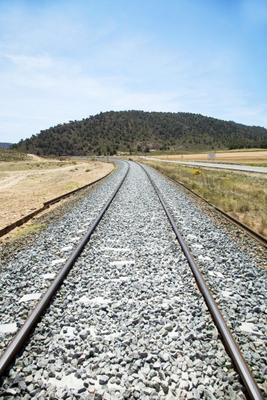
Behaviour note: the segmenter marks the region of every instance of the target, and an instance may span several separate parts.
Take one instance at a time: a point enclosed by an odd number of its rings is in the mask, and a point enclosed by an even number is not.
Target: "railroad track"
[[[31,333],[33,331],[41,317],[51,302],[54,296],[64,281],[75,262],[82,252],[85,246],[101,220],[121,187],[129,172],[129,166],[128,164],[126,172],[120,182],[115,189],[111,196],[101,210],[97,218],[93,221],[88,230],[68,259],[64,266],[60,271],[46,292],[12,341],[10,343],[5,351],[0,358],[0,378],[4,375],[10,366],[12,362],[22,349],[28,340]]]
[[[140,166],[145,173],[161,205],[166,215],[195,278],[200,291],[211,314],[213,320],[219,332],[225,348],[231,359],[236,369],[245,388],[248,398],[253,399],[261,399],[262,397],[259,389],[253,378],[249,369],[218,308],[192,256],[189,251],[187,246],[180,233],[156,184],[146,168]],[[72,253],[63,267],[45,294],[41,299],[22,327],[11,342],[2,355],[0,359],[0,373],[3,378],[18,355],[27,343],[38,322],[46,310],[71,269],[78,259],[92,235],[112,203],[126,179],[130,168],[129,163],[126,172],[109,199],[104,206],[76,248]],[[114,262],[115,266],[120,264]]]
[[[171,225],[177,239],[182,249],[190,267],[199,288],[202,294],[216,326],[220,334],[226,350],[230,357],[247,391],[249,398],[254,399],[262,399],[261,394],[253,377],[248,366],[243,357],[238,346],[231,333],[219,309],[219,308],[210,292],[206,283],[194,259],[191,254],[189,249],[177,227],[177,226],[173,217],[169,211],[163,197],[149,173],[143,165],[139,164],[145,172],[159,199]]]

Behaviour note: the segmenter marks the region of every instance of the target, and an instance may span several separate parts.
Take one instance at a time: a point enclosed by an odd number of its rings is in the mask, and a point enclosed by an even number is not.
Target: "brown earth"
[[[0,229],[6,226],[38,208],[42,206],[44,202],[70,191],[94,181],[108,174],[114,168],[113,164],[96,161],[72,161],[46,160],[39,158],[32,158],[32,161],[6,162],[0,162]]]

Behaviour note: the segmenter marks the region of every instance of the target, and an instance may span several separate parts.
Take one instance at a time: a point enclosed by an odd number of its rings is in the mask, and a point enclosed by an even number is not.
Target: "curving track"
[[[233,358],[246,390],[242,385],[231,361],[225,352],[205,303],[193,281],[187,260],[177,243],[172,230],[175,224],[174,219],[171,227],[168,221],[169,215],[163,200],[153,179],[137,165],[131,163],[130,172],[123,177],[78,247],[72,254],[48,292],[49,296],[43,297],[38,307],[42,312],[63,280],[63,274],[70,272],[35,331],[22,356],[18,358],[3,383],[2,395],[20,398],[97,398],[101,399],[152,398],[158,399],[187,398],[228,398],[243,399],[245,391],[250,399],[260,399],[261,395],[242,357],[238,362]],[[33,326],[29,324],[30,328],[20,332],[1,362],[3,372],[24,342]],[[240,356],[237,346],[232,344],[228,350],[234,349],[235,356]],[[229,337],[225,325],[221,333]],[[18,337],[23,339],[17,347]]]

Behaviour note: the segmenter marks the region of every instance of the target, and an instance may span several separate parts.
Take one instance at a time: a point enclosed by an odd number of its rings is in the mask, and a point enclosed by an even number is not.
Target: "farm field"
[[[265,175],[239,173],[227,171],[219,171],[188,167],[176,164],[171,164],[146,160],[145,163],[152,166],[164,174],[177,181],[181,182],[198,194],[210,202],[267,238],[267,179]],[[140,162],[144,162],[143,158]]]
[[[154,157],[168,160],[191,161],[213,161],[227,163],[233,163],[263,166],[267,166],[267,150],[240,150],[216,152],[214,154],[213,152],[185,154],[173,154],[169,155],[165,154],[154,156],[152,152],[150,155]]]
[[[4,227],[38,208],[46,201],[94,181],[106,175],[113,169],[113,165],[99,161],[49,160],[34,156],[29,156],[21,161],[0,161],[0,201],[1,205],[0,214],[0,229]]]

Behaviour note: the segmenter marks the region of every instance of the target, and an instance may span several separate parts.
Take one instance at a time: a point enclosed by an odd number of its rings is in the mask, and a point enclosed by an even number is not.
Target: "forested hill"
[[[37,135],[33,135],[30,139],[22,140],[14,147],[18,150],[41,155],[62,155],[113,154],[120,152],[148,151],[152,149],[185,151],[183,150],[202,150],[250,147],[267,147],[267,130],[264,128],[244,125],[203,116],[199,114],[185,113],[174,113],[131,111],[122,111],[120,112],[105,112],[80,121],[73,121],[55,126],[41,132]]]

